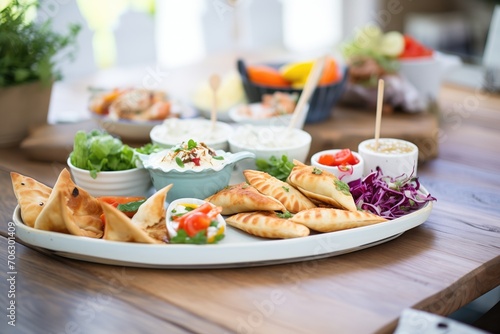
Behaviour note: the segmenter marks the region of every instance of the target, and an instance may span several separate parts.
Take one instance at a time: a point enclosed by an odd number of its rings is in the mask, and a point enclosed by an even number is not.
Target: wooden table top
[[[415,308],[441,315],[449,314],[500,284],[500,98],[460,88],[447,86],[442,89],[439,102],[441,109],[438,158],[419,166],[420,180],[437,200],[429,219],[423,224],[386,243],[364,250],[320,260],[262,267],[233,269],[177,270],[144,269],[103,265],[68,259],[34,250],[17,239],[15,245],[15,285],[3,278],[0,283],[3,314],[7,315],[8,302],[15,300],[15,327],[10,326],[5,315],[0,322],[0,333],[94,333],[122,331],[132,333],[392,333],[400,315],[405,308]],[[0,154],[0,252],[4,261],[2,277],[9,271],[5,264],[8,254],[8,227],[16,202],[12,189],[9,172],[14,171],[31,176],[49,185],[54,184],[63,164],[29,161],[19,149],[1,149]],[[7,291],[15,287],[15,298],[7,297]]]

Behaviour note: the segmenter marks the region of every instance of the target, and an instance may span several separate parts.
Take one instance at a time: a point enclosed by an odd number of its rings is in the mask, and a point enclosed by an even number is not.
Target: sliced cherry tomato
[[[324,154],[319,157],[318,162],[323,165],[332,166],[336,165],[335,164],[335,159],[333,155],[331,154]]]
[[[179,227],[181,228],[182,225],[189,215],[193,214],[197,212],[201,212],[205,214],[209,214],[207,213],[210,212],[213,207],[212,206],[210,203],[207,202],[181,216],[174,217],[173,219],[178,222],[179,222]]]
[[[357,158],[353,155],[350,149],[343,149],[338,152],[334,154],[325,154],[321,156],[318,160],[319,163],[324,165],[331,166],[354,165],[355,165],[359,162]]]
[[[350,149],[342,149],[334,155],[336,166],[349,164],[350,165],[354,165],[358,163],[357,159],[355,158]]]
[[[195,212],[186,216],[186,218],[183,222],[182,227],[186,232],[189,237],[194,237],[198,233],[206,230],[210,226],[211,220],[207,214],[202,212]],[[178,228],[181,228],[180,224]]]

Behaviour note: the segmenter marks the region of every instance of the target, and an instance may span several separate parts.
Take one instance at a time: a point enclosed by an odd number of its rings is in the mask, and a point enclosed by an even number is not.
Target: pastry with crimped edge
[[[252,186],[245,182],[243,182],[238,184],[226,187],[217,193],[205,199],[207,201],[215,205],[223,208],[221,215],[229,215],[237,213],[256,211],[260,210],[265,211],[286,211],[285,207],[281,202],[274,198],[261,193]]]
[[[234,227],[256,236],[265,238],[278,239],[296,238],[308,236],[310,232],[309,228],[301,224],[295,223],[288,219],[278,217],[276,213],[272,211],[256,211],[258,212],[240,213],[226,218],[226,223]]]
[[[276,178],[265,172],[253,170],[245,170],[243,173],[246,180],[250,184],[260,192],[271,197],[275,198],[282,203],[289,212],[294,213],[316,207],[316,205],[297,189],[291,185]]]
[[[289,219],[296,223],[304,225],[313,230],[320,232],[330,232],[365,226],[387,221],[386,219],[366,211],[359,211],[353,212],[345,210],[330,208],[315,208],[299,212]]]
[[[294,186],[310,199],[329,204],[330,205],[336,208],[348,210],[354,212],[358,210],[348,185],[340,180],[333,174],[316,167],[305,165],[295,160],[294,161],[295,166],[288,177],[287,182]]]

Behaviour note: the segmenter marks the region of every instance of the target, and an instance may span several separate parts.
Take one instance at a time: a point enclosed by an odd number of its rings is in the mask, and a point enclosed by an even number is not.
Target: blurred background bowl
[[[70,158],[68,158],[67,163],[69,167],[75,183],[93,196],[142,196],[147,197],[149,194],[152,186],[150,176],[147,170],[143,168],[137,168],[120,171],[104,171],[97,173],[97,177],[95,179],[90,176],[90,171],[76,167],[71,163]]]
[[[249,169],[256,169],[256,159],[263,159],[268,160],[272,155],[281,160],[282,155],[286,155],[291,162],[294,159],[305,162],[309,153],[311,142],[311,135],[304,130],[292,128],[288,134],[288,127],[280,126],[262,126],[247,125],[238,127],[232,135],[228,139],[230,151],[234,153],[244,151],[255,153],[255,159],[244,160],[238,164],[238,169],[242,170]]]
[[[245,105],[240,105],[233,108],[229,111],[229,116],[232,121],[239,124],[263,125],[268,126],[288,126],[292,118],[292,114],[278,115],[279,116],[268,117],[262,116],[265,112],[264,108],[262,103],[252,103],[247,105],[249,113],[245,113],[241,108],[245,108]],[[305,122],[305,117],[309,107],[307,104],[304,109],[300,119],[297,120],[295,127],[296,128],[302,129]]]
[[[340,81],[327,85],[318,86],[315,90],[309,102],[309,109],[304,123],[316,123],[328,119],[331,115],[333,111],[333,107],[336,105],[344,90],[348,79],[348,67],[341,66],[342,77]],[[244,90],[249,103],[261,102],[263,94],[272,94],[278,91],[291,94],[296,93],[300,94],[302,89],[264,86],[253,83],[249,78],[245,63],[241,60],[238,60],[237,65],[241,78]],[[278,68],[284,64],[264,64],[274,68]]]
[[[195,119],[170,119],[166,120],[161,124],[153,127],[150,133],[150,138],[153,143],[165,148],[170,148],[190,139],[197,141],[203,142],[209,147],[215,150],[221,150],[228,151],[229,148],[227,138],[233,131],[233,127],[227,123],[221,122],[216,123],[215,131],[212,132],[212,125],[211,121],[206,119],[197,118]]]
[[[356,152],[351,151],[353,155],[358,159],[358,163],[354,165],[351,165],[350,169],[340,168],[337,166],[332,166],[326,165],[319,163],[319,158],[324,155],[333,155],[342,150],[340,149],[331,149],[318,152],[312,155],[311,160],[311,165],[319,168],[329,172],[333,174],[340,180],[346,183],[359,179],[363,177],[364,164],[364,160],[361,155]]]

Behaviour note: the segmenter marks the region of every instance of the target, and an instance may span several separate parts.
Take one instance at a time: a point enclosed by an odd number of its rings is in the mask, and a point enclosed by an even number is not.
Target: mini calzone
[[[103,224],[100,217],[102,213],[102,209],[99,201],[83,189],[74,184],[67,169],[63,169],[60,174],[45,206],[35,221],[34,228],[43,230],[59,232],[95,238],[101,238],[103,234]]]
[[[10,172],[14,193],[20,206],[21,216],[25,225],[30,227],[34,227],[36,219],[44,207],[53,189],[29,177],[14,172]]]
[[[294,213],[316,207],[317,206],[298,190],[291,185],[276,178],[265,172],[253,170],[245,170],[243,173],[248,183],[254,187],[260,192],[271,197],[275,198],[282,203],[289,212]]]
[[[345,210],[329,208],[315,208],[299,212],[290,219],[290,220],[296,223],[304,225],[316,231],[323,232],[329,232],[353,228],[374,224],[386,221],[386,219],[371,213],[363,211],[359,211],[353,212]]]
[[[296,164],[292,170],[287,180],[287,182],[294,186],[309,198],[328,204],[336,208],[345,209],[351,211],[356,212],[357,210],[354,200],[347,184],[341,181],[333,174],[313,166],[309,166],[301,164]]]
[[[103,202],[101,204],[106,220],[103,239],[111,241],[133,242],[140,243],[150,243],[148,244],[160,243],[160,241],[149,236],[147,232],[140,227],[134,224],[128,216],[110,204]]]
[[[248,212],[260,210],[265,211],[286,211],[286,209],[282,203],[273,197],[262,194],[252,186],[245,182],[227,187],[217,193],[205,199],[207,201],[215,205],[223,208],[221,214],[225,215],[229,215],[237,213]]]
[[[146,231],[149,236],[159,241],[165,242],[167,240],[166,217],[166,213],[165,202],[168,191],[172,188],[172,184],[170,184],[161,189],[150,197],[141,205],[136,213],[131,220],[133,224]]]
[[[280,239],[301,237],[308,236],[310,232],[308,228],[301,224],[297,224],[287,219],[279,218],[274,211],[256,211],[258,212],[241,213],[231,216],[226,219],[226,223],[234,227],[256,236],[267,238]]]

